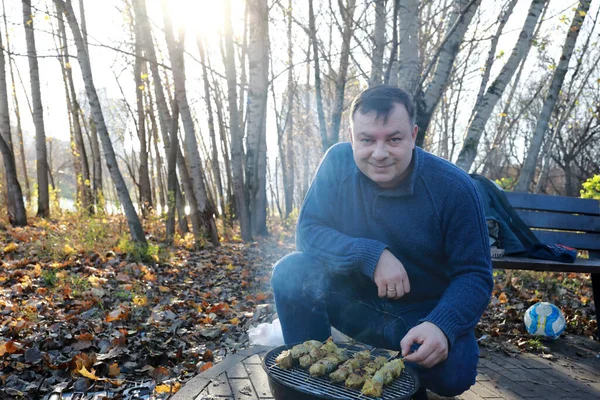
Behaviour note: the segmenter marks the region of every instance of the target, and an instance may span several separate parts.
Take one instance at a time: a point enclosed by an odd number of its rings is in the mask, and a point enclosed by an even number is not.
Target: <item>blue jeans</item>
[[[400,350],[400,342],[407,332],[413,327],[435,307],[437,301],[430,301],[417,304],[412,304],[402,300],[379,299],[376,285],[361,273],[352,271],[338,274],[328,273],[327,267],[314,257],[306,253],[295,252],[288,255],[279,261],[274,267],[271,282],[274,292],[277,311],[282,327],[285,343],[296,343],[311,339],[323,341],[331,335],[331,326],[360,342],[386,349]],[[420,377],[422,386],[443,396],[457,396],[470,388],[475,382],[479,352],[474,332],[470,332],[457,338],[449,351],[448,358],[443,362],[429,369],[414,364],[410,364]]]

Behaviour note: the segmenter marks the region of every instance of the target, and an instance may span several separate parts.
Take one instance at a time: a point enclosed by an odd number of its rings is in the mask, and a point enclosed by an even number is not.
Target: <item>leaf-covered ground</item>
[[[272,295],[269,285],[271,267],[275,261],[293,249],[293,233],[273,226],[271,237],[251,244],[241,244],[231,232],[221,247],[194,250],[190,237],[178,238],[171,248],[155,243],[145,255],[136,254],[127,239],[125,222],[113,217],[86,219],[64,217],[54,223],[36,219],[28,228],[3,227],[0,231],[0,249],[2,256],[0,267],[0,398],[42,398],[56,388],[72,391],[108,392],[116,399],[128,389],[143,382],[153,387],[156,398],[166,398],[193,376],[211,367],[228,355],[248,346],[248,327],[275,319]],[[544,344],[526,336],[521,318],[526,308],[537,301],[550,301],[561,306],[567,318],[569,333],[590,336],[596,327],[591,297],[591,282],[586,275],[514,272],[511,276],[497,272],[493,299],[478,327],[483,345],[510,352],[546,350]],[[149,239],[160,238],[164,234],[160,220],[146,223]]]

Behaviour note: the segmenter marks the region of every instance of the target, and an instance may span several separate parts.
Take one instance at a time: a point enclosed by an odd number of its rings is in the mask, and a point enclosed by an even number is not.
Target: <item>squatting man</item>
[[[475,383],[479,351],[474,329],[488,303],[493,285],[491,260],[483,206],[476,187],[467,174],[456,166],[415,146],[418,128],[415,124],[415,107],[409,94],[396,87],[381,84],[363,91],[353,100],[350,111],[350,142],[333,145],[323,158],[302,206],[296,232],[297,251],[286,256],[275,265],[271,281],[285,342],[289,344],[314,339],[322,341],[329,337],[331,326],[360,342],[383,348],[401,350],[406,362],[416,370],[424,387],[444,396],[454,396],[464,392]]]

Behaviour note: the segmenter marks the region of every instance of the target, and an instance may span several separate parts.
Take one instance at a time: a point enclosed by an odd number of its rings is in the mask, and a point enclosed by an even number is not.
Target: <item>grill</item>
[[[263,368],[266,372],[273,396],[278,400],[310,400],[314,399],[357,400],[368,400],[373,398],[361,394],[359,390],[347,388],[342,385],[335,384],[327,378],[313,377],[307,371],[297,367],[288,370],[278,367],[275,362],[276,357],[284,350],[290,349],[294,345],[286,345],[270,350],[263,359]],[[406,367],[400,377],[396,379],[389,385],[384,387],[383,394],[380,400],[393,400],[410,399],[419,388],[419,380],[417,375],[410,367]],[[353,345],[337,344],[341,348],[346,348],[350,356],[366,348]],[[371,352],[373,358],[380,355],[390,357],[386,350],[376,349]]]

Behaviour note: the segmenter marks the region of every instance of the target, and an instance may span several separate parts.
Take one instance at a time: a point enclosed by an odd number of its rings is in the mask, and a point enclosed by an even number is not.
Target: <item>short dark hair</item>
[[[398,103],[404,105],[409,116],[411,123],[415,124],[415,106],[411,95],[406,91],[398,87],[390,85],[382,84],[365,89],[352,100],[350,119],[352,119],[357,110],[362,114],[366,114],[372,111],[376,111],[378,119],[382,117],[385,124],[387,123],[388,117],[393,107],[394,103]]]

